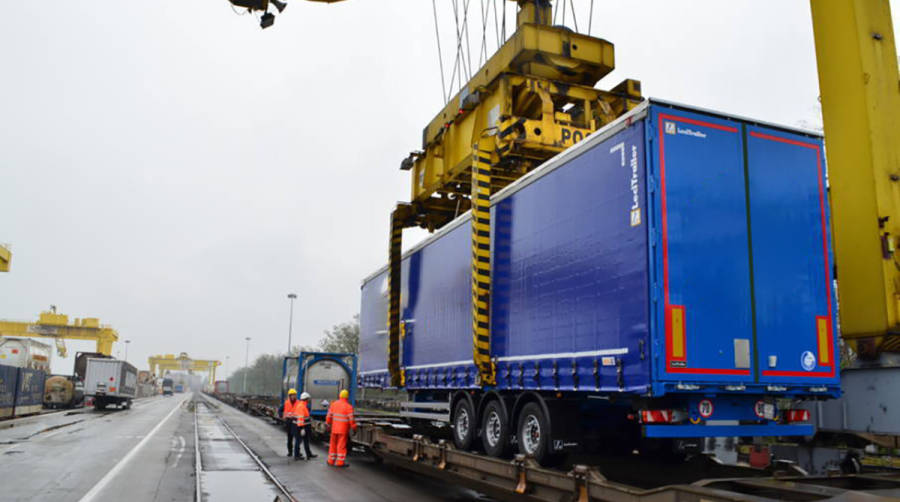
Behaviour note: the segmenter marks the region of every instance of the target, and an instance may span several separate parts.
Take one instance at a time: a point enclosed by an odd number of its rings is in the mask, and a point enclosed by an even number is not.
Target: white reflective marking
[[[187,400],[187,397],[179,403],[133,448],[86,494],[78,502],[89,502],[95,500],[100,493],[118,474],[124,467],[136,454],[155,434],[168,420],[174,413],[180,409]]]
[[[614,355],[623,355],[629,352],[628,348],[617,348],[613,349],[608,349],[591,351],[575,352],[549,354],[531,355],[503,357],[498,358],[499,361],[511,361],[530,360],[551,359],[560,358],[558,359],[584,357],[592,357]]]

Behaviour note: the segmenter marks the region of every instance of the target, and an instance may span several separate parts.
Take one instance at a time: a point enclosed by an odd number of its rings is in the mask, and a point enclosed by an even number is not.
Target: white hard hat
[[[310,394],[306,392],[302,392],[300,396],[300,399],[303,400],[310,399]]]

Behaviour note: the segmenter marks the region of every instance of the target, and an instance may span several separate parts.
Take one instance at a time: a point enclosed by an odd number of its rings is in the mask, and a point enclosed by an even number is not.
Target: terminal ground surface
[[[18,420],[0,432],[0,471],[5,482],[1,498],[5,501],[88,501],[127,500],[131,502],[196,500],[197,482],[195,437],[199,437],[202,465],[201,499],[205,501],[247,500],[239,494],[261,482],[262,476],[253,472],[251,456],[233,442],[228,430],[243,441],[296,500],[335,501],[381,501],[404,500],[429,501],[474,501],[487,499],[474,492],[380,464],[364,456],[351,456],[352,467],[338,470],[325,465],[327,445],[313,443],[313,451],[320,456],[310,461],[296,461],[286,456],[285,435],[281,428],[261,418],[253,417],[198,394],[177,394],[173,397],[159,396],[135,401],[131,410],[96,411],[90,408]],[[265,490],[273,500],[278,495],[273,486]]]

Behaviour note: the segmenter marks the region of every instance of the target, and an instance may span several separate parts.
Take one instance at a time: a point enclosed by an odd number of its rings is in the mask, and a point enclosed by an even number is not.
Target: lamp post
[[[249,356],[249,341],[252,339],[249,337],[245,337],[246,342],[245,363],[243,381],[243,391],[245,395],[247,392],[247,374],[249,370],[248,366]]]
[[[229,362],[230,356],[226,356],[225,359],[225,377],[227,381],[230,377],[229,368]]]
[[[289,357],[291,355],[292,343],[292,321],[293,313],[294,301],[298,296],[294,293],[289,293],[287,296],[290,301],[289,329],[288,346],[287,353]]]
[[[124,341],[125,345],[125,355],[124,359],[127,363],[128,357],[128,348],[131,341],[132,340],[126,340]]]

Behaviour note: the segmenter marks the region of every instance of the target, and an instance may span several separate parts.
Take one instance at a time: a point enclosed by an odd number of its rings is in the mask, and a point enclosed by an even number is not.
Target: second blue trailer
[[[405,385],[421,408],[412,408],[419,416],[430,410],[453,426],[456,446],[467,449],[479,439],[490,454],[503,454],[513,447],[540,458],[592,442],[609,445],[625,437],[629,444],[654,438],[812,435],[805,412],[793,408],[792,401],[839,396],[839,363],[826,170],[822,138],[816,134],[669,103],[649,101],[538,168],[492,197],[491,352],[496,366],[497,386],[480,386],[472,359],[469,214],[463,215],[405,254],[402,263],[402,363]],[[360,377],[363,386],[387,387],[387,274],[384,268],[365,280],[362,287]]]

